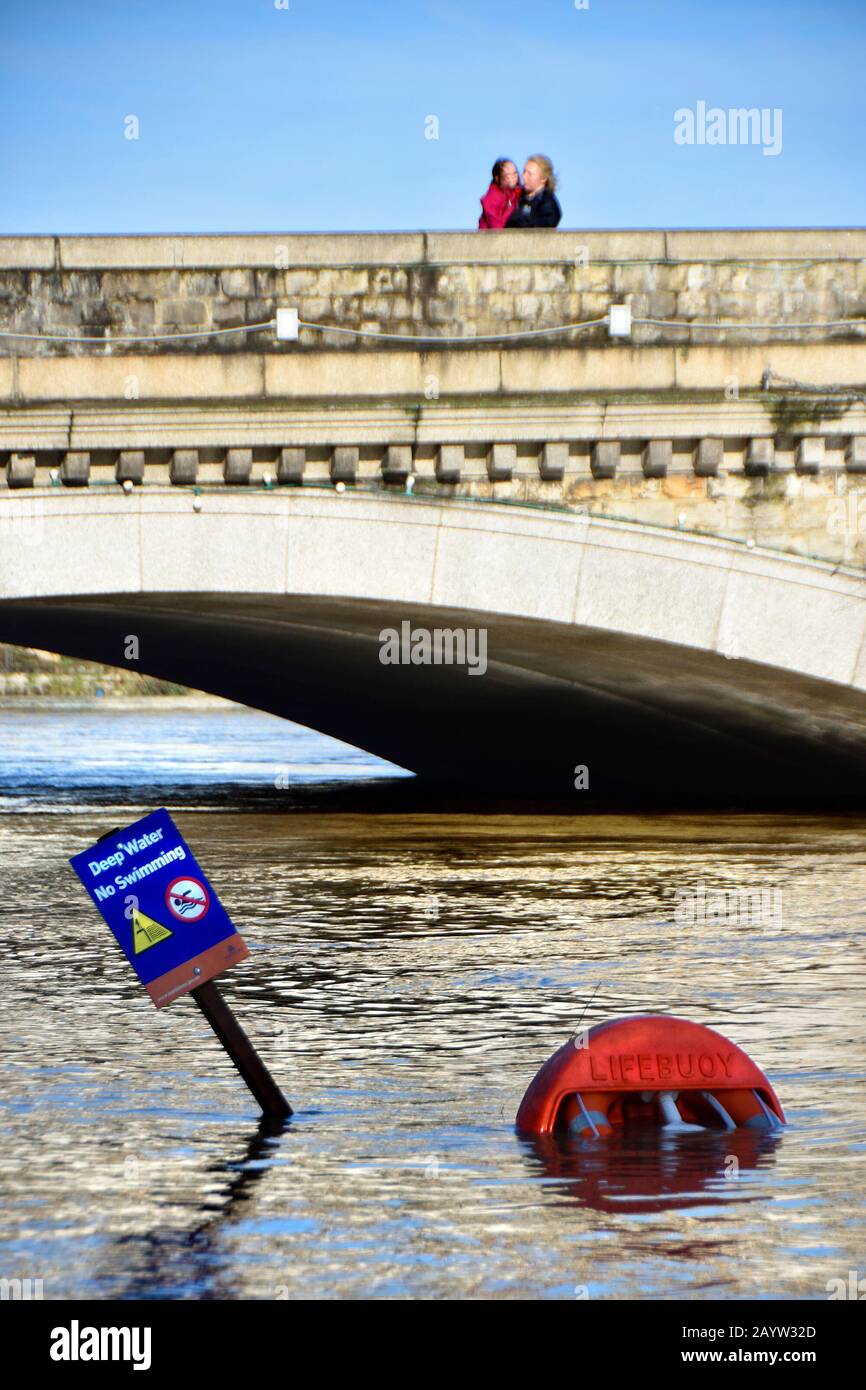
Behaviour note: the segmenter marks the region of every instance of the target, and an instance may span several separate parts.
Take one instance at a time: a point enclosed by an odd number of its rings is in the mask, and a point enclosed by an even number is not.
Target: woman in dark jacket
[[[519,205],[506,224],[506,229],[556,227],[563,215],[555,193],[557,182],[552,163],[545,155],[534,155],[527,160],[523,175],[523,192]]]

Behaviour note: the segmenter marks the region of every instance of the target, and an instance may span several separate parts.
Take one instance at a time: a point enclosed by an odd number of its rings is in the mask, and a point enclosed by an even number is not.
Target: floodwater
[[[761,1298],[827,1299],[829,1281],[864,1273],[864,824],[851,818],[488,816],[388,810],[387,787],[376,810],[346,811],[333,790],[351,780],[398,775],[368,756],[249,710],[150,707],[0,709],[0,852],[2,856],[2,1139],[0,1143],[0,1277],[42,1279],[45,1298]],[[791,1122],[780,1138],[712,1134],[579,1146],[564,1141],[544,1147],[516,1136],[512,1122],[523,1091],[542,1061],[580,1026],[643,1011],[678,1013],[711,1025],[747,1049],[769,1075]],[[259,1126],[254,1104],[189,997],[155,1011],[65,861],[101,833],[168,804],[251,948],[251,958],[222,977],[221,987],[297,1111],[282,1131]],[[763,889],[765,906],[692,923],[675,920],[676,894]]]

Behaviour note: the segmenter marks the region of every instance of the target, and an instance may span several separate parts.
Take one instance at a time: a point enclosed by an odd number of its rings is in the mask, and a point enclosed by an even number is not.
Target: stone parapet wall
[[[188,504],[205,506],[211,488],[365,488],[581,509],[675,529],[690,529],[862,566],[866,557],[866,231],[856,228],[749,231],[568,231],[503,234],[437,233],[284,236],[0,238],[0,333],[33,333],[35,338],[0,337],[0,496],[13,492],[38,510],[66,489],[196,491]],[[509,337],[601,317],[613,303],[629,303],[638,322],[630,339],[612,338],[606,325],[545,337]],[[245,330],[292,306],[325,332],[302,327],[299,341],[278,341],[272,328]],[[120,344],[118,336],[210,333],[221,335]],[[68,335],[94,336],[96,342],[68,343]]]
[[[0,237],[0,331],[37,335],[34,339],[0,338],[0,355],[84,355],[105,350],[97,343],[55,343],[38,335],[85,336],[107,341],[126,336],[176,334],[240,328],[272,320],[278,308],[296,307],[302,321],[374,335],[363,338],[302,328],[299,343],[278,343],[272,329],[138,345],[113,342],[112,353],[297,353],[326,347],[349,353],[401,347],[380,335],[475,338],[523,333],[600,318],[613,303],[628,303],[635,317],[666,321],[635,326],[635,341],[649,343],[707,342],[708,330],[688,327],[689,322],[727,325],[726,341],[801,341],[801,324],[855,321],[852,327],[810,331],[837,341],[862,341],[866,314],[866,230],[766,230],[756,231],[462,233],[182,237]],[[617,349],[603,325],[583,331],[580,340]],[[551,339],[518,340],[541,351]],[[746,323],[771,324],[770,331],[745,329]]]

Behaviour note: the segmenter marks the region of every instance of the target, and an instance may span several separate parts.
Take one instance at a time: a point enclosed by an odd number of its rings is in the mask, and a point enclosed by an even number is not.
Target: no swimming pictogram
[[[206,915],[210,906],[210,895],[204,883],[197,879],[189,876],[184,876],[172,880],[165,892],[165,901],[171,913],[179,920],[190,923],[199,921]]]

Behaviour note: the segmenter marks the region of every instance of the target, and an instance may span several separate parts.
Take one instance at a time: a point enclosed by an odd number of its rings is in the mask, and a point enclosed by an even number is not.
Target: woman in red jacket
[[[492,180],[486,193],[481,200],[482,212],[478,224],[479,230],[504,228],[509,218],[519,205],[522,193],[517,168],[513,161],[503,158],[496,160],[492,170]]]

